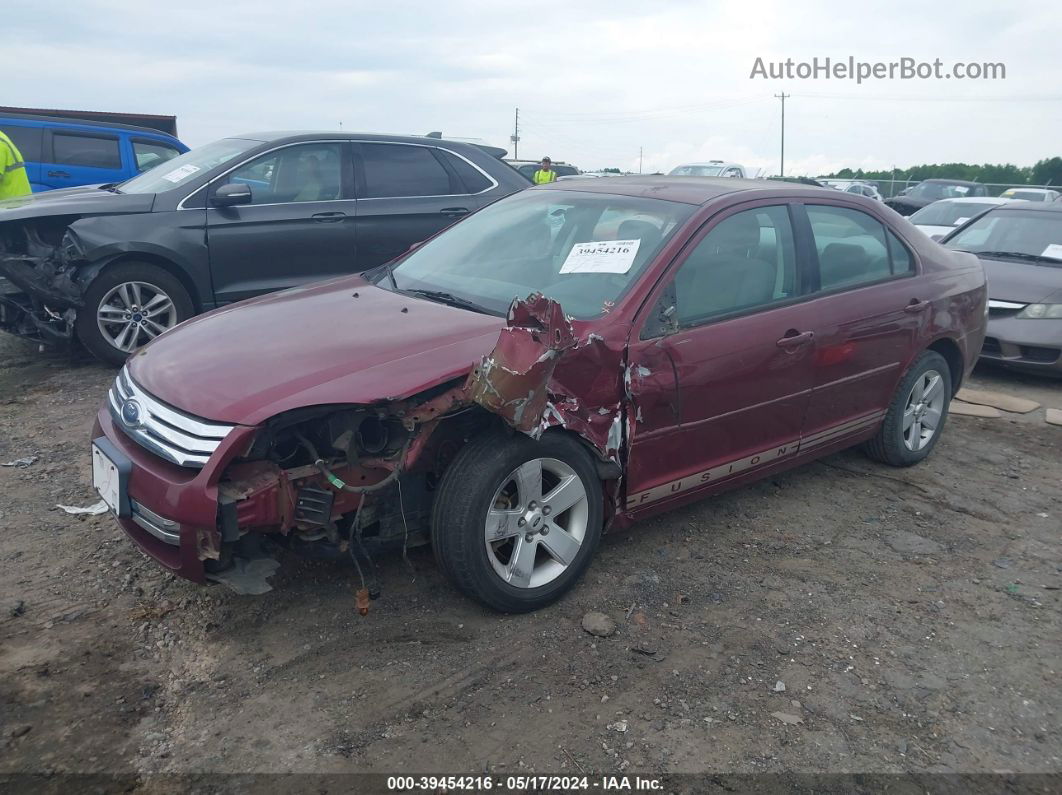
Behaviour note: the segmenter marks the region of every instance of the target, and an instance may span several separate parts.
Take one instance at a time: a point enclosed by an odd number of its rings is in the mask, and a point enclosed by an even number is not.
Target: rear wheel
[[[561,434],[548,434],[537,442],[521,435],[509,436],[491,433],[475,439],[460,452],[443,477],[433,512],[432,537],[437,562],[459,590],[492,608],[504,612],[527,612],[552,603],[572,587],[587,567],[600,539],[603,517],[601,488],[592,460],[579,443]]]
[[[866,444],[867,454],[876,460],[898,467],[913,465],[925,459],[937,443],[943,430],[952,394],[951,374],[946,360],[935,351],[925,351],[913,363],[899,385],[876,437]]]
[[[159,266],[140,262],[125,262],[106,269],[91,283],[85,293],[85,302],[77,317],[75,327],[79,339],[88,350],[103,361],[119,366],[135,350],[194,314],[194,309],[190,296],[177,278]]]

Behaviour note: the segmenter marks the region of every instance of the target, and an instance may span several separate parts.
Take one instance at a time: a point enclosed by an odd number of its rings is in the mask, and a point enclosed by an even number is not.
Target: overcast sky
[[[612,166],[637,170],[641,146],[647,172],[694,160],[726,159],[778,173],[780,91],[793,94],[786,104],[786,173],[813,175],[842,167],[885,168],[931,162],[1009,162],[1024,165],[1062,153],[1062,3],[983,0],[926,3],[762,2],[543,0],[416,2],[291,2],[223,0],[155,4],[129,0],[86,0],[5,6],[0,64],[4,75],[3,105],[175,114],[182,139],[192,147],[233,133],[273,129],[342,129],[478,137],[509,149],[515,108],[520,107],[522,159],[550,155],[588,169]],[[851,81],[749,79],[756,57],[769,61],[823,58],[889,61],[908,56],[921,60],[1004,62],[1006,80]]]

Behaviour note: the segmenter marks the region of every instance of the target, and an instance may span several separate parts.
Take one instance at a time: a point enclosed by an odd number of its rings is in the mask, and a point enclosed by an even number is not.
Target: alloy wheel
[[[944,393],[944,379],[937,370],[931,369],[926,371],[916,379],[908,396],[903,415],[902,431],[905,446],[911,451],[916,452],[924,448],[935,436],[945,407],[946,397]]]
[[[496,574],[509,585],[524,589],[542,587],[560,576],[574,561],[587,534],[589,511],[587,492],[578,474],[567,463],[551,458],[537,458],[522,464],[505,477],[496,491],[486,518],[484,538],[488,558]]]
[[[147,282],[132,281],[118,284],[104,295],[97,308],[97,325],[102,335],[113,347],[125,352],[131,352],[177,324],[178,318],[172,298],[160,288]]]

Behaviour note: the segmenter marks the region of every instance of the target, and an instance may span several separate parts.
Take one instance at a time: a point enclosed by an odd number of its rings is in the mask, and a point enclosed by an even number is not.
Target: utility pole
[[[518,143],[520,139],[519,134],[519,110],[517,107],[515,111],[514,132],[510,139],[513,144],[513,152],[514,160],[518,158]]]
[[[643,172],[643,147],[639,147],[639,170],[638,172],[640,176]]]
[[[780,165],[780,172],[779,176],[784,176],[785,131],[785,100],[792,96],[783,92],[773,97],[781,99],[781,142]]]

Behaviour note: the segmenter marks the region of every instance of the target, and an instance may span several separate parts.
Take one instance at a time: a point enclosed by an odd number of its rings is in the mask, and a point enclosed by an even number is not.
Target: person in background
[[[551,158],[545,157],[541,160],[540,169],[535,171],[533,175],[532,182],[536,185],[551,183],[557,181],[557,174],[551,169]]]
[[[0,129],[0,199],[12,198],[31,194],[31,190],[22,155],[8,136]]]

